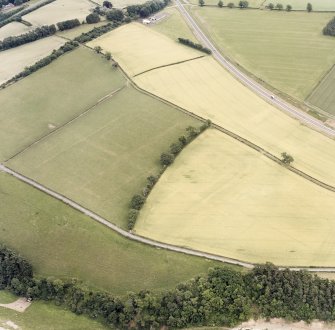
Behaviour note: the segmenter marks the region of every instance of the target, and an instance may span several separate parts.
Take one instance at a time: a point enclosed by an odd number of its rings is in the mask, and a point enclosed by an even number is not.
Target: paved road
[[[326,134],[331,137],[335,137],[335,130],[325,125],[325,124],[276,96],[272,99],[273,93],[265,88],[243,73],[221,55],[212,42],[207,37],[193,18],[184,7],[180,0],[175,0],[178,8],[184,18],[195,34],[198,40],[205,46],[211,50],[214,58],[220,63],[239,80],[258,95],[279,108],[285,112],[299,120],[303,123],[317,130]]]
[[[86,215],[116,232],[126,238],[158,248],[160,248],[189,255],[201,257],[208,259],[244,267],[250,269],[254,267],[254,264],[241,261],[209,253],[199,251],[188,248],[181,247],[163,243],[139,236],[122,229],[95,213],[70,199],[28,178],[21,174],[10,169],[2,164],[0,164],[0,171],[7,173],[37,189],[47,194],[52,197],[57,199]],[[312,272],[335,272],[335,267],[313,268],[306,268],[292,267],[291,270],[299,270],[303,269]]]

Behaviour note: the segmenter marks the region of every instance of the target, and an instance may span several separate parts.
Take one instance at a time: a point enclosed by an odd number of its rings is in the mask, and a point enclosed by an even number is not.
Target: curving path
[[[222,56],[222,54],[218,51],[214,45],[204,33],[193,18],[184,7],[180,0],[175,0],[178,8],[184,18],[193,31],[198,40],[204,45],[212,51],[213,57],[241,82],[261,97],[278,108],[287,113],[291,116],[299,120],[303,123],[331,137],[335,137],[335,130],[327,126],[323,123],[278,97],[274,97],[272,92],[268,90],[240,71],[235,66]]]
[[[254,264],[234,259],[200,251],[164,243],[139,236],[122,229],[95,213],[72,200],[42,185],[31,179],[30,179],[19,173],[10,169],[2,164],[0,164],[0,171],[7,173],[37,189],[59,200],[91,218],[92,219],[106,226],[126,238],[158,248],[162,248],[168,250],[194,256],[200,257],[244,267],[250,269],[254,267]],[[296,271],[304,269],[310,272],[335,272],[335,267],[320,267],[316,268],[310,267],[311,268],[301,267],[286,267]]]

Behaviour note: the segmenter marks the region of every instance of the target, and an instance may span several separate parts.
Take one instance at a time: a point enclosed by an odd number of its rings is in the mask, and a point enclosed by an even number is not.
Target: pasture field
[[[99,322],[91,319],[85,316],[79,316],[63,308],[50,303],[38,301],[34,301],[28,309],[23,313],[17,312],[0,306],[0,328],[5,330],[8,329],[41,330],[89,330],[94,329],[99,330],[108,329]],[[0,291],[0,303],[8,303],[13,302],[19,298],[5,291]]]
[[[86,44],[91,47],[100,46],[106,51],[110,51],[116,60],[129,75],[133,76],[147,70],[164,65],[187,60],[198,57],[203,55],[204,53],[198,51],[183,45],[179,45],[177,41],[173,41],[169,38],[139,23],[131,23],[114,30]]]
[[[113,69],[110,63],[93,52],[85,48],[80,48],[65,55],[26,78],[0,91],[0,101],[1,105],[0,118],[0,138],[2,142],[0,146],[0,160],[4,161],[49,132],[69,121],[73,117],[80,114],[93,105],[105,96],[123,85],[125,81],[121,73],[117,70]],[[6,51],[0,54],[0,61],[2,56]]]
[[[38,40],[32,43],[29,43],[15,48],[0,52],[0,61],[1,65],[0,70],[0,85],[8,80],[17,74],[24,70],[24,68],[33,64],[39,60],[45,57],[51,53],[53,49],[57,49],[67,41],[56,36],[50,37]]]
[[[2,40],[6,38],[11,36],[15,36],[23,34],[28,32],[34,29],[35,28],[31,26],[29,27],[21,23],[17,22],[12,22],[0,28],[0,40]]]
[[[159,160],[160,154],[164,151],[185,132],[185,128],[190,125],[199,126],[198,121],[159,101],[143,94],[130,87],[120,91],[85,115],[41,141],[11,160],[8,164],[12,168],[66,196],[122,227],[126,229],[129,203],[133,195],[141,191],[145,184],[147,177],[152,174],[156,175],[160,168]]]
[[[279,157],[282,152],[287,152],[295,158],[294,166],[303,171],[331,185],[335,185],[335,141],[318,133],[311,129],[306,127],[266,102],[236,80],[211,57],[206,57],[184,63],[155,70],[136,77],[135,81],[143,88],[155,94],[214,122],[262,147]]]
[[[194,12],[200,24],[208,30],[212,38],[223,53],[241,65],[253,74],[279,90],[284,92],[300,100],[304,100],[335,62],[335,54],[334,50],[335,42],[334,38],[323,36],[322,29],[334,15],[330,13],[319,13],[295,12],[260,10],[236,10],[193,7]]]
[[[150,289],[154,290],[172,288],[178,283],[187,280],[200,273],[206,272],[208,268],[220,264],[198,258],[149,247],[126,239],[100,224],[62,203],[0,171],[0,241],[7,246],[15,250],[28,259],[33,266],[35,275],[52,276],[59,278],[71,278],[75,277],[83,281],[89,286],[107,290],[114,294],[122,295],[129,291],[137,292],[143,289]]]
[[[169,37],[175,41],[180,37],[185,38],[197,42],[196,38],[195,38],[184,19],[182,17],[178,9],[174,7],[169,7],[171,8],[167,8],[161,12],[162,15],[166,15],[166,17],[156,23],[150,25],[150,29],[151,28],[156,31],[164,34]]]
[[[335,239],[333,233],[335,226],[335,210],[334,206],[335,194],[320,187],[289,171],[241,143],[216,130],[208,130],[183,151],[172,166],[168,168],[148,198],[135,227],[136,233],[161,241],[252,262],[261,263],[270,261],[278,265],[323,266],[335,266]]]
[[[335,115],[335,95],[334,91],[335,85],[335,65],[332,69],[311,94],[308,98],[307,101],[312,104],[329,113]]]
[[[291,5],[293,10],[306,10],[307,4],[307,3],[311,3],[313,8],[313,11],[335,11],[335,2],[332,0],[284,0],[279,3],[283,4],[284,8],[289,4]],[[264,7],[271,3],[271,0],[265,0],[263,6]],[[276,4],[276,1],[272,3]]]
[[[27,21],[36,26],[48,25],[55,24],[59,22],[77,18],[80,22],[84,21],[86,17],[94,7],[95,7],[93,3],[88,0],[56,0],[56,1],[42,7],[22,17],[26,21]]]

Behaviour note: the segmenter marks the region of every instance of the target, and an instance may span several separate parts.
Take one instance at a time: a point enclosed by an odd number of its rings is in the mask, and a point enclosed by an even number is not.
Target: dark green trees
[[[92,13],[90,14],[86,17],[86,21],[89,25],[90,24],[96,23],[100,21],[100,16],[96,13]]]
[[[307,12],[311,12],[313,9],[312,8],[312,4],[310,3],[308,3],[306,8]]]

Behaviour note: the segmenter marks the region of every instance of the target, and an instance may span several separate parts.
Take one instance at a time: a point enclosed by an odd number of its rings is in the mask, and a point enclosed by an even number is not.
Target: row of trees
[[[335,17],[331,19],[323,29],[323,33],[324,35],[335,36]]]
[[[167,4],[171,1],[169,0],[161,0],[163,1],[157,0],[153,0],[137,5],[132,5],[127,7],[126,10],[129,16],[133,18],[136,17],[140,17],[144,18],[149,16],[157,12],[167,6]]]
[[[20,11],[18,14],[15,14],[11,16],[7,19],[0,22],[0,28],[14,21],[22,21],[22,16],[29,14],[29,13],[55,1],[57,0],[46,0],[35,5]]]
[[[199,50],[208,54],[211,54],[212,52],[211,50],[207,48],[200,44],[195,43],[188,39],[180,38],[178,38],[178,41],[182,44],[186,45],[195,49]]]
[[[160,157],[160,163],[162,167],[157,175],[150,175],[147,179],[146,183],[141,193],[133,196],[130,202],[129,208],[128,219],[128,229],[132,230],[135,225],[137,219],[140,211],[144,205],[148,196],[155,185],[168,166],[171,165],[176,157],[183,149],[188,144],[211,125],[211,122],[208,120],[197,129],[193,126],[189,126],[186,130],[186,134],[179,137],[178,141],[171,144],[169,152],[163,152]]]
[[[71,19],[69,20],[68,20],[60,22],[57,23],[57,26],[60,31],[68,30],[80,25],[81,24],[79,20],[77,19]]]
[[[56,33],[56,29],[55,25],[52,25],[48,26],[44,26],[37,28],[34,30],[24,34],[18,36],[5,38],[3,41],[0,41],[0,51],[6,50],[12,48],[28,43],[47,37],[52,35]]]
[[[68,281],[46,278],[34,278],[30,264],[25,260],[3,246],[0,250],[0,289],[7,289],[18,295],[49,301],[65,306],[77,314],[85,314],[100,321],[109,326],[121,329],[131,328],[144,329],[157,329],[167,326],[173,328],[180,328],[194,326],[233,326],[252,317],[263,317],[267,318],[280,317],[292,320],[300,320],[309,321],[316,319],[327,321],[335,321],[335,281],[319,278],[303,271],[281,270],[271,264],[260,265],[248,272],[244,273],[225,267],[210,268],[208,274],[204,276],[198,276],[185,283],[180,284],[174,289],[160,293],[155,293],[145,290],[138,293],[129,293],[124,298],[115,297],[105,292],[90,290],[75,280]]]

